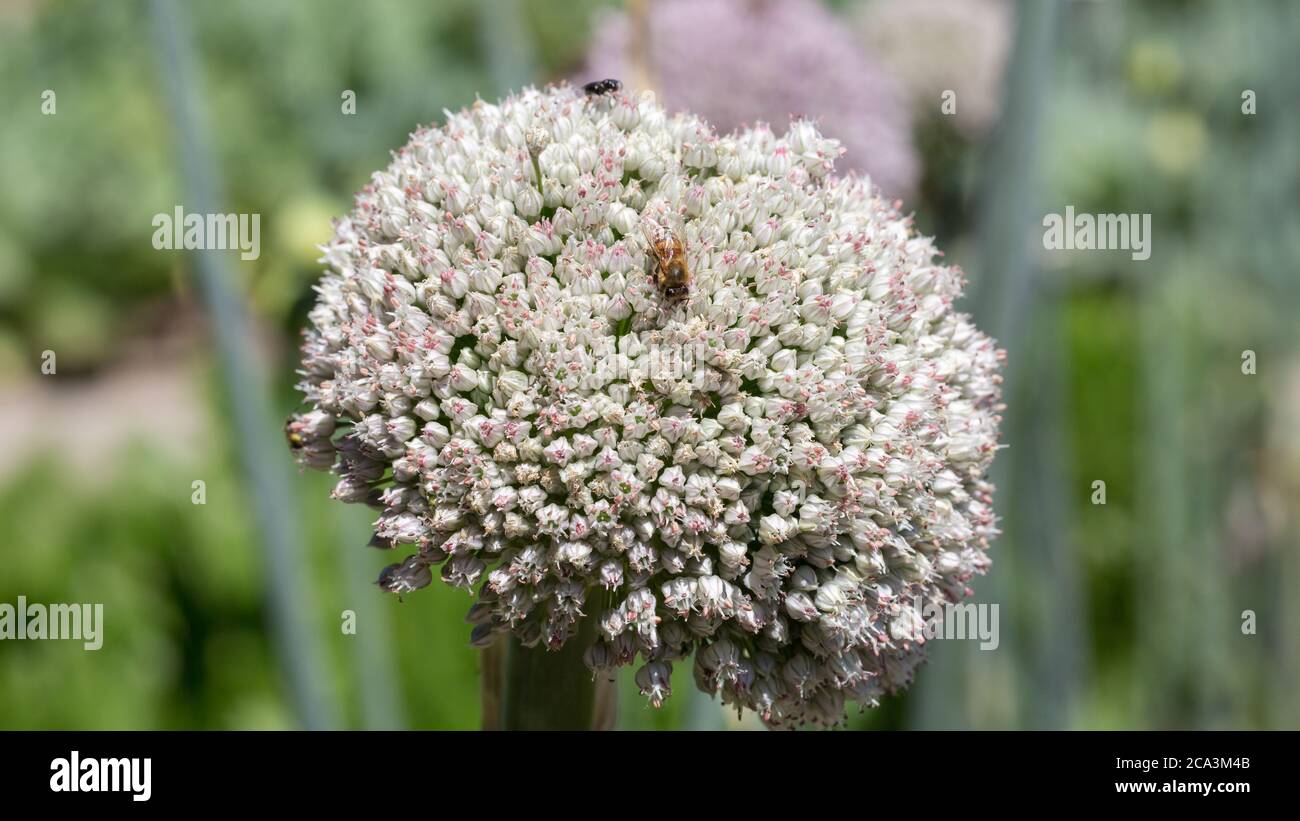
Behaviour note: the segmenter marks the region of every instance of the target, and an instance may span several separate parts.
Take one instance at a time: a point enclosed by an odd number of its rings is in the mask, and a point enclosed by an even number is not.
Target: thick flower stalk
[[[837,723],[848,700],[867,704],[907,683],[922,654],[925,604],[964,598],[996,530],[986,472],[997,445],[1000,351],[951,305],[961,292],[961,272],[936,263],[934,246],[862,179],[831,175],[840,145],[801,119],[780,135],[763,126],[723,136],[689,113],[669,117],[650,94],[589,96],[564,86],[523,92],[497,105],[480,102],[415,135],[361,193],[324,251],[328,267],[305,339],[301,388],[312,408],[290,422],[290,437],[305,464],[341,475],[333,496],[379,509],[373,545],[415,549],[381,574],[381,587],[402,594],[441,579],[477,595],[470,613],[475,644],[508,632],[526,647],[561,647],[591,618],[597,627],[582,657],[596,674],[636,663],[635,681],[655,706],[669,696],[671,665],[693,655],[695,684],[774,726]],[[660,286],[654,242],[679,236],[692,274],[688,295],[670,300]]]

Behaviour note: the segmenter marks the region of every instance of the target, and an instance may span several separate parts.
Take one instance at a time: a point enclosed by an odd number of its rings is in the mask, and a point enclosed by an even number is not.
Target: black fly
[[[590,96],[599,96],[619,92],[622,88],[622,82],[616,79],[604,79],[587,83],[583,87],[583,91]]]

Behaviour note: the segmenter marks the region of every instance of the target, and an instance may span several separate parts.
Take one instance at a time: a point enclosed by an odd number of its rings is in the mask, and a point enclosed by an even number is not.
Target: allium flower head
[[[847,25],[818,0],[657,0],[648,6],[648,66],[655,89],[670,111],[684,110],[703,116],[722,132],[761,121],[782,125],[794,114],[817,119],[824,129],[841,140],[846,150],[838,168],[867,174],[889,196],[904,196],[915,190],[921,167],[912,145],[908,110],[897,86],[855,38]],[[597,26],[587,58],[586,77],[615,77],[636,80],[628,65],[634,34],[627,14],[611,13]]]
[[[584,657],[595,672],[637,663],[637,684],[656,705],[669,695],[670,665],[693,654],[696,685],[776,726],[840,721],[847,699],[865,703],[906,684],[921,655],[922,626],[914,601],[957,600],[988,563],[984,549],[996,529],[985,472],[996,448],[999,351],[952,306],[963,284],[958,270],[935,263],[936,249],[862,179],[831,175],[840,146],[803,120],[779,135],[762,126],[721,137],[693,114],[667,115],[650,94],[594,97],[566,86],[524,91],[496,106],[482,101],[415,135],[361,193],[324,251],[328,266],[306,336],[301,387],[313,409],[293,419],[289,431],[302,461],[340,475],[335,497],[379,509],[373,544],[415,551],[384,571],[379,584],[399,594],[428,585],[434,574],[478,597],[470,612],[476,643],[508,631],[526,645],[559,646],[572,637],[580,619],[595,619],[600,633]],[[651,240],[678,233],[693,275],[689,297],[670,302],[657,286]]]

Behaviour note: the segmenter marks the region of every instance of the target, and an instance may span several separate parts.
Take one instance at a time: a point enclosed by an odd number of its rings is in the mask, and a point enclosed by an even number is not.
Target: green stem
[[[543,196],[543,206],[544,204],[543,176],[540,166],[539,156],[532,156],[531,160],[535,174],[538,192]]]
[[[581,657],[595,636],[595,619],[586,616],[580,623],[579,631],[558,650],[548,650],[543,644],[533,648],[525,648],[512,636],[501,637],[495,645],[484,651],[484,671],[493,681],[484,680],[484,729],[526,730],[570,730],[611,729],[616,711],[614,707],[614,683],[593,675]]]
[[[192,251],[193,269],[202,303],[212,320],[219,366],[224,385],[255,527],[264,544],[266,595],[277,658],[286,668],[289,689],[300,725],[308,729],[328,729],[338,725],[320,634],[313,626],[314,608],[309,583],[311,565],[301,531],[300,507],[293,491],[291,471],[272,420],[278,416],[253,341],[253,322],[237,288],[238,278],[228,266],[229,255],[219,250]],[[169,0],[155,0],[150,6],[157,42],[161,77],[177,142],[186,211],[201,214],[219,213],[222,196],[202,104],[207,98],[185,5]]]

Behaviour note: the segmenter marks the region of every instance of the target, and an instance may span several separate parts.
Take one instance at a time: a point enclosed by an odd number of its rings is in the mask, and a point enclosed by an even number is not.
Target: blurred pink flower
[[[762,120],[782,131],[793,114],[818,119],[823,133],[842,142],[847,152],[835,163],[838,174],[851,170],[867,174],[887,195],[902,196],[914,192],[920,169],[911,141],[910,117],[894,83],[865,52],[846,24],[816,0],[659,0],[649,5],[649,74],[662,103],[671,111],[690,110],[704,117],[722,133]],[[626,14],[616,13],[598,22],[584,72],[578,82],[614,76],[634,88],[637,80],[628,64],[630,20]]]
[[[939,114],[943,92],[955,92],[954,124],[968,136],[974,136],[988,128],[1000,113],[1003,74],[1013,34],[1014,16],[1007,0],[872,0],[860,6],[854,18],[863,42],[902,86],[916,114]]]

